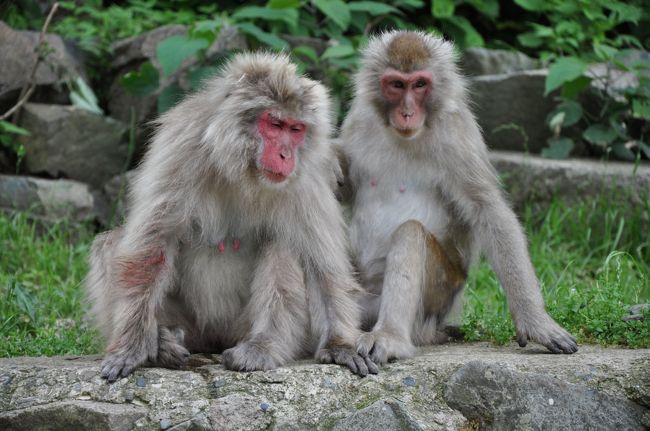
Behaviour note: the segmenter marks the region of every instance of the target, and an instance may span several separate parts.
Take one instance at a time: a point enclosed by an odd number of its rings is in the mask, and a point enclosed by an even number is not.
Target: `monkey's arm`
[[[454,165],[454,184],[459,188],[455,191],[463,213],[473,228],[473,234],[496,274],[506,294],[510,311],[517,329],[517,341],[524,347],[529,339],[539,343],[556,353],[572,353],[577,351],[577,345],[574,338],[551,318],[544,309],[544,302],[536,275],[530,259],[524,232],[516,216],[507,203],[502,194],[493,169],[489,162],[485,148],[477,128],[474,132],[474,137],[480,144],[479,148],[474,147],[466,153],[464,158],[456,158]],[[471,136],[471,131],[464,130]]]

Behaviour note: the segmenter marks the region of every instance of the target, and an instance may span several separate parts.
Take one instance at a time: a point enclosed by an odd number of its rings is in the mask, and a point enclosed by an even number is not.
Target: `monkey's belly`
[[[208,246],[202,245],[193,247],[188,246],[182,248],[179,258],[181,267],[179,273],[179,295],[184,298],[186,304],[191,304],[190,310],[199,328],[211,332],[227,332],[229,328],[241,319],[243,310],[250,296],[250,288],[257,258],[257,253],[248,248],[235,251],[226,249],[222,251],[216,246]],[[217,338],[229,338],[231,334],[217,334]]]
[[[449,224],[450,218],[443,205],[436,200],[434,195],[428,190],[396,190],[396,193],[387,193],[375,187],[358,190],[350,229],[350,237],[359,268],[364,278],[370,279],[383,274],[386,256],[391,248],[391,236],[399,226],[409,220],[416,220],[423,224],[427,230],[440,238]]]

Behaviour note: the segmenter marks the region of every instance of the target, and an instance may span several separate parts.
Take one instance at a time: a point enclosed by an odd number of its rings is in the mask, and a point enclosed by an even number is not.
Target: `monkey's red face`
[[[269,111],[264,111],[257,121],[257,127],[262,139],[262,149],[258,163],[258,167],[263,175],[269,180],[274,183],[280,183],[284,181],[291,175],[295,168],[297,149],[303,145],[307,128],[305,124],[295,119],[289,117],[281,118],[274,117]]]
[[[389,68],[381,77],[381,93],[388,105],[388,113],[390,125],[402,136],[408,138],[415,136],[423,125],[426,117],[426,100],[432,88],[432,74],[427,71],[418,71],[410,73],[403,73]]]

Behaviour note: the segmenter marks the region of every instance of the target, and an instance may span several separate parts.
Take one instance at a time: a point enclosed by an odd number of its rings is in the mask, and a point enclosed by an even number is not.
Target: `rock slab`
[[[361,378],[338,366],[316,364],[309,360],[266,372],[241,373],[224,370],[218,355],[194,355],[184,370],[144,368],[110,385],[99,377],[100,357],[50,358],[0,358],[0,429],[23,430],[39,429],[45,417],[50,417],[51,429],[236,430],[380,430],[571,429],[641,429],[650,425],[650,350],[606,349],[584,345],[575,355],[553,355],[533,346],[523,349],[513,346],[494,347],[484,343],[440,345],[422,349],[415,358],[390,363],[377,375]],[[572,417],[561,416],[571,411]]]

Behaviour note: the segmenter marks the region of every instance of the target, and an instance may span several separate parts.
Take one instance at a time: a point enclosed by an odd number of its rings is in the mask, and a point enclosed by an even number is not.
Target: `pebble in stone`
[[[224,384],[226,383],[224,379],[219,379],[215,381],[214,380],[213,386],[216,388],[220,388],[226,385]]]
[[[264,412],[265,412],[270,409],[270,405],[267,403],[261,403],[260,405],[260,409]]]
[[[324,377],[322,380],[322,386],[327,388],[334,389],[337,387],[336,383],[335,383],[328,377]]]
[[[164,419],[160,420],[160,428],[161,430],[165,430],[171,427],[172,424],[170,419]]]
[[[142,376],[138,376],[136,380],[136,386],[141,387],[145,387],[146,385],[146,381],[144,377]]]
[[[416,382],[414,378],[409,376],[403,379],[403,383],[407,386],[415,386],[416,384]]]

